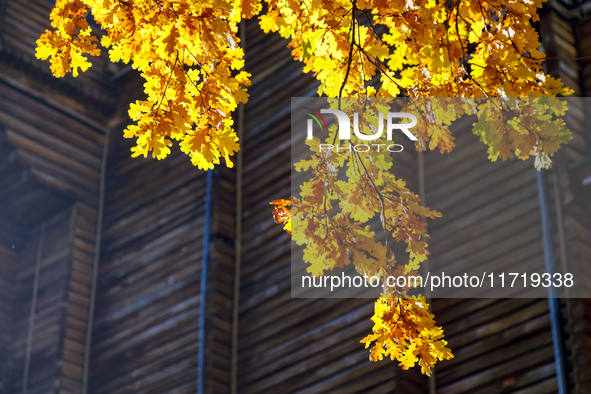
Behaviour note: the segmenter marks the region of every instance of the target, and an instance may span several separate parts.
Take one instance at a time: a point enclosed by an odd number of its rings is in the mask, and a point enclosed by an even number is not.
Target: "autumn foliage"
[[[261,29],[288,38],[293,57],[321,82],[318,94],[334,98],[331,106],[352,112],[356,108],[344,105],[340,97],[360,97],[358,105],[388,97],[550,97],[572,93],[560,81],[542,72],[544,58],[534,26],[542,0],[527,2],[513,0],[266,0],[265,14],[259,16]],[[144,77],[146,98],[130,105],[129,115],[136,122],[125,129],[125,137],[136,139],[133,156],[153,154],[158,159],[166,158],[175,139],[197,167],[210,170],[223,159],[232,167],[231,156],[240,149],[231,114],[240,103],[246,103],[250,75],[244,69],[244,53],[237,35],[240,20],[258,15],[264,9],[261,0],[58,0],[51,14],[52,27],[38,40],[37,57],[50,60],[52,73],[59,78],[71,71],[74,76],[91,66],[86,57],[100,54],[99,44],[108,49],[112,62],[131,63]],[[415,271],[428,256],[425,218],[437,218],[440,214],[420,205],[420,198],[390,172],[391,162],[353,154],[340,157],[315,154],[296,165],[298,171],[312,171],[314,176],[292,200],[273,201],[275,220],[291,233],[293,220],[304,231],[292,234],[297,243],[306,245],[305,257],[311,275],[320,275],[336,266],[354,264],[358,271],[379,275]],[[524,160],[534,156],[537,168],[547,168],[555,151],[571,137],[560,118],[566,109],[557,102],[538,102],[531,110],[515,111],[510,102],[483,101],[474,131],[487,146],[490,159],[517,157]],[[406,369],[418,363],[428,375],[436,361],[453,357],[423,298],[405,297],[404,292],[392,292],[376,301],[373,333],[362,340],[368,346],[373,343],[370,359],[376,361],[388,355]],[[437,120],[416,128],[416,148],[451,152],[455,143],[448,126],[468,111],[460,102],[456,111],[440,110]],[[385,236],[382,242],[364,224],[374,215],[380,218]],[[404,266],[397,264],[392,245],[397,242],[405,243],[409,262]],[[328,162],[346,168],[348,180],[335,180]],[[106,33],[98,40],[87,21],[91,15]]]

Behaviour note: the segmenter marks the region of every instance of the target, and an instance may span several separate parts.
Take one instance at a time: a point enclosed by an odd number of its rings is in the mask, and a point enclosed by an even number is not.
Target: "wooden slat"
[[[130,142],[115,136],[109,159],[102,251],[93,337],[90,384],[93,393],[182,392],[191,386],[195,391],[197,375],[197,337],[199,313],[199,286],[202,256],[205,173],[196,169],[185,156],[178,152],[163,161],[132,159],[128,153]]]

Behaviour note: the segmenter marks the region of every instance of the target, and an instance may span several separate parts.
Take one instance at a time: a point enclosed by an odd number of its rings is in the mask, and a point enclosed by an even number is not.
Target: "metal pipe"
[[[240,288],[241,270],[242,236],[242,178],[243,150],[244,144],[243,139],[244,117],[244,104],[240,103],[238,110],[238,120],[237,131],[241,149],[237,152],[236,187],[236,211],[235,216],[236,220],[235,233],[235,250],[234,285],[232,316],[232,342],[231,365],[231,380],[230,384],[231,394],[237,394],[238,356],[238,335],[239,313]],[[245,50],[246,30],[246,25],[243,19],[240,25],[240,45]]]
[[[569,394],[568,386],[566,364],[566,357],[563,339],[564,337],[561,322],[561,310],[560,301],[557,297],[557,292],[553,285],[548,287],[549,307],[555,364],[557,385],[559,394]],[[555,273],[554,260],[554,253],[552,239],[551,223],[548,203],[546,195],[546,182],[544,174],[541,170],[537,172],[537,185],[540,208],[542,229],[542,237],[546,272],[552,275]]]
[[[204,376],[205,354],[204,349],[206,341],[206,337],[205,326],[206,322],[205,318],[207,298],[206,300],[207,291],[209,264],[209,252],[211,221],[211,199],[213,175],[213,170],[207,170],[206,192],[204,236],[202,262],[200,289],[199,322],[198,335],[198,366],[197,389],[197,394],[204,394]]]
[[[94,317],[96,298],[96,293],[98,277],[98,269],[100,258],[100,250],[102,238],[102,231],[104,207],[106,171],[110,133],[110,127],[105,127],[105,136],[102,155],[99,191],[99,204],[97,214],[97,221],[94,250],[92,273],[88,315],[86,331],[82,380],[82,394],[87,394],[88,390],[89,368],[92,334],[94,321]]]

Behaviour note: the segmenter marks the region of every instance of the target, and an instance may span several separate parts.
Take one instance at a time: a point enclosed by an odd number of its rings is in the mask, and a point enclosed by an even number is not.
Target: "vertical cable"
[[[556,290],[553,285],[548,287],[549,306],[555,363],[556,377],[559,394],[568,394],[568,387],[565,354],[561,321],[560,304]],[[554,259],[554,253],[552,240],[550,214],[546,194],[546,183],[543,171],[537,171],[537,184],[542,226],[542,237],[546,272],[551,275],[555,274]]]
[[[204,384],[205,353],[206,333],[206,315],[207,291],[209,264],[209,250],[211,222],[211,199],[213,175],[213,170],[207,170],[206,192],[204,236],[202,262],[200,289],[199,322],[198,335],[198,366],[197,389],[197,394],[204,394]]]
[[[236,220],[235,233],[235,257],[233,298],[232,341],[231,366],[231,394],[237,394],[238,358],[238,345],[239,311],[241,268],[242,238],[242,175],[243,153],[244,143],[243,139],[244,117],[244,104],[240,103],[238,110],[238,120],[237,131],[239,140],[241,147],[237,154],[236,189],[236,211],[235,216]],[[242,20],[240,26],[240,34],[241,46],[245,51],[246,30],[245,21]]]
[[[34,278],[31,308],[29,319],[29,323],[24,371],[23,382],[23,394],[27,394],[28,388],[28,381],[32,348],[33,334],[34,334],[35,318],[36,309],[38,298],[39,278],[41,269],[42,253],[44,245],[45,229],[45,223],[43,223],[41,227],[41,233],[37,251],[35,271]]]
[[[96,293],[100,255],[104,206],[106,169],[110,131],[108,126],[105,131],[105,138],[103,148],[101,166],[99,194],[99,205],[98,210],[93,262],[92,273],[91,286],[85,343],[82,382],[82,394],[87,394],[88,390],[89,367],[92,335],[96,297]]]
[[[560,194],[558,187],[558,176],[554,166],[552,169],[553,196],[555,204],[556,219],[558,235],[560,262],[561,260],[561,270],[563,274],[568,273],[568,266],[565,235]],[[570,297],[570,288],[564,288],[565,308],[565,313],[567,326],[570,333],[575,333],[573,318],[572,305]],[[572,363],[573,376],[576,381],[579,376],[578,363]],[[572,350],[573,344],[574,339],[571,334],[568,341]]]
[[[555,169],[553,166],[552,170],[553,190],[553,194],[555,205],[556,217],[556,221],[558,233],[559,243],[559,250],[561,265],[561,269],[563,273],[568,272],[567,261],[566,248],[566,244],[563,221],[562,208],[559,190],[558,185],[558,177]],[[565,294],[567,294],[566,298],[568,298],[569,288],[565,288]]]
[[[424,151],[418,151],[418,171],[419,191],[419,195],[421,199],[421,205],[426,206],[426,190],[425,181],[424,158]]]

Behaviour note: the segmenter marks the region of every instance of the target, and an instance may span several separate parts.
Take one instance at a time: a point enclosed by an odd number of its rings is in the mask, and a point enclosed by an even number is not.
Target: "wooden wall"
[[[197,170],[183,154],[177,153],[163,161],[147,159],[131,159],[129,151],[130,143],[117,136],[122,133],[118,130],[114,134],[108,162],[104,225],[92,349],[90,393],[191,393],[196,391],[197,369],[199,305],[204,223],[205,173]]]
[[[27,381],[29,392],[45,392],[52,391],[61,386],[60,376],[61,372],[62,350],[68,296],[71,262],[71,244],[70,233],[72,214],[71,209],[66,209],[44,221],[30,230],[25,247],[19,257],[17,280],[18,285],[13,313],[14,314],[12,351],[14,367],[11,392],[23,392],[23,379],[27,357],[30,357]],[[34,298],[36,305],[31,321],[30,317]],[[38,280],[38,288],[33,287]],[[33,335],[29,336],[30,329]]]
[[[591,194],[588,189],[585,193],[580,184],[570,189],[562,189],[576,192],[568,196],[560,193],[564,206],[564,236],[567,247],[566,251],[567,263],[571,266],[578,267],[578,277],[588,285],[590,280],[588,269],[591,265]],[[591,377],[588,372],[591,368],[591,355],[589,350],[591,346],[591,299],[574,299],[567,302],[569,330],[572,334],[570,344],[573,363],[573,379],[575,383],[575,394],[586,394],[591,392]],[[573,183],[578,182],[580,178],[572,176]],[[558,179],[561,184],[566,180],[562,177]],[[588,163],[586,168],[591,169]],[[576,175],[576,170],[571,175]]]
[[[1,80],[6,75],[0,72],[0,128],[3,150],[0,184],[0,197],[6,206],[10,206],[12,215],[23,225],[28,226],[39,222],[49,215],[70,206],[76,199],[94,207],[98,201],[98,183],[103,142],[102,127],[97,122],[87,123],[84,116],[73,117],[64,110],[67,102],[58,101],[50,102],[33,96],[31,92],[13,84]]]
[[[28,369],[28,392],[42,392],[77,393],[81,391],[81,376],[88,303],[90,271],[94,246],[94,237],[96,212],[81,203],[49,217],[28,230],[23,247],[17,251],[2,246],[0,309],[2,316],[0,327],[0,345],[2,356],[2,382],[6,393],[23,392],[24,369]],[[30,312],[34,301],[36,304],[32,321]],[[37,291],[33,284],[38,281]],[[28,357],[30,364],[26,367]]]
[[[210,255],[207,282],[205,317],[205,329],[204,392],[220,394],[230,393],[230,379],[232,355],[232,329],[235,256],[236,204],[236,169],[220,168],[212,172],[212,217],[209,250]]]
[[[70,230],[69,236],[70,242],[70,264],[68,277],[67,290],[61,347],[60,376],[59,394],[73,394],[81,392],[82,388],[83,361],[86,350],[86,341],[92,270],[94,259],[97,223],[97,213],[96,209],[78,201],[71,209]]]
[[[591,299],[585,299],[571,305],[571,330],[573,334],[572,348],[573,352],[575,384],[577,388],[576,393],[586,394],[591,393],[591,377],[588,372],[591,368]],[[561,205],[567,205],[567,215],[565,223],[565,227],[575,234],[572,238],[572,243],[567,245],[570,250],[574,250],[577,255],[574,259],[580,267],[591,267],[591,196],[588,185],[586,192],[579,188],[569,188],[575,191],[575,197],[571,199],[569,195],[559,195]],[[587,97],[591,95],[591,21],[588,17],[577,23],[577,34],[579,38],[578,51],[581,58],[579,62],[580,82],[583,88],[582,95]],[[591,108],[585,108],[587,116],[585,120],[584,150],[587,161],[591,154]],[[591,274],[587,269],[585,279],[589,284],[589,291],[591,291]],[[558,184],[566,178],[572,182],[572,177],[561,177]],[[589,164],[587,167],[589,175]]]
[[[539,263],[543,257],[536,178],[531,162],[486,163],[485,150],[473,135],[462,135],[458,140],[458,147],[448,160],[436,155],[427,155],[427,198],[430,206],[443,212],[445,216],[430,225],[432,259],[436,265],[450,263],[455,259],[469,259],[476,264],[488,261],[513,265]],[[433,305],[439,323],[443,324],[456,358],[438,366],[436,370],[437,392],[449,393],[468,392],[481,393],[507,391],[539,393],[557,392],[547,299],[523,300],[436,300]],[[567,167],[588,156],[588,109],[574,101],[566,123],[573,132],[573,140],[559,151],[555,159],[554,170],[546,173],[554,236],[555,263],[560,271],[565,263],[569,271],[589,263],[580,256],[589,237],[589,221],[584,202],[576,201]],[[548,56],[547,71],[559,78],[575,90],[575,95],[585,95],[589,60],[575,59],[586,54],[589,38],[585,32],[590,23],[578,20],[558,2],[551,2],[540,24],[543,43]],[[563,303],[562,315],[568,356],[569,382],[574,393],[588,393],[591,387],[587,372],[589,367],[589,344],[588,302],[584,300],[568,300]],[[457,190],[462,190],[461,202],[452,196]],[[554,194],[555,178],[559,192]]]
[[[43,85],[43,73],[31,72],[18,56],[11,56],[9,63],[5,57],[11,48],[5,34],[0,57],[0,185],[0,242],[14,248],[19,255],[19,272],[14,284],[20,289],[15,300],[13,366],[11,392],[21,391],[31,303],[33,278],[30,270],[36,253],[34,245],[39,239],[41,226],[46,222],[48,239],[57,240],[56,247],[49,243],[43,251],[51,261],[41,271],[42,284],[48,281],[52,287],[40,288],[40,302],[35,313],[40,326],[33,335],[29,387],[31,392],[48,388],[64,393],[76,393],[81,391],[81,375],[88,314],[90,274],[94,251],[102,146],[104,142],[104,128],[99,105],[92,105],[80,95],[67,96],[73,92],[62,83]],[[8,24],[20,24],[28,15],[12,12],[7,16]],[[31,42],[23,37],[22,44]],[[30,10],[40,11],[33,5]]]
[[[584,192],[576,170],[570,170],[590,156],[591,140],[591,108],[581,106],[579,102],[569,114],[567,120],[573,132],[573,140],[557,153],[554,169],[548,177],[549,195],[551,203],[555,236],[554,243],[556,264],[576,274],[578,279],[587,284],[591,278],[588,269],[591,259],[588,246],[591,239],[591,209],[589,195]],[[579,7],[566,7],[559,2],[552,1],[549,8],[553,10],[544,16],[542,35],[545,46],[549,48],[548,55],[557,58],[548,62],[547,70],[556,76],[570,75],[569,84],[575,91],[575,95],[588,97],[591,87],[591,38],[591,22],[588,17]],[[565,302],[564,314],[568,339],[567,344],[569,352],[572,371],[570,375],[574,393],[591,393],[591,379],[588,372],[591,367],[591,304],[588,299],[572,299]]]
[[[69,101],[70,109],[74,112],[82,113],[95,112],[104,116],[114,111],[116,98],[114,84],[111,77],[123,67],[114,64],[109,61],[107,52],[103,48],[101,57],[94,57],[89,59],[93,65],[87,72],[81,73],[77,78],[70,75],[63,78],[54,78],[49,68],[49,60],[39,61],[35,56],[36,42],[43,32],[51,28],[49,15],[54,3],[38,0],[1,0],[0,5],[0,60],[2,64],[2,71],[14,77],[26,74],[28,79],[34,79],[42,84],[37,86],[39,92],[46,97],[50,96],[61,101]],[[100,38],[101,33],[93,21],[88,20],[95,33]],[[60,97],[65,92],[67,97]],[[20,82],[25,82],[24,77]]]
[[[283,96],[315,95],[315,85],[308,76],[298,75],[299,65],[291,62],[279,39],[261,35],[252,25],[247,34],[247,66],[253,74],[252,100],[246,106],[244,198],[244,229],[239,332],[239,386],[242,392],[314,392],[371,390],[391,392],[427,392],[425,381],[412,372],[398,372],[395,363],[371,364],[356,343],[370,328],[371,301],[303,300],[290,299],[288,266],[290,260],[288,236],[265,217],[269,209],[264,202],[277,198],[285,198],[290,194],[287,143],[279,136],[289,133],[288,106]],[[444,217],[430,223],[432,265],[444,266],[458,259],[473,260],[475,264],[544,264],[535,170],[532,161],[489,162],[484,145],[468,132],[457,136],[457,147],[451,156],[432,152],[425,155],[427,205],[443,212]],[[501,392],[552,393],[557,391],[548,302],[544,299],[501,299],[455,300],[434,300],[433,309],[456,356],[454,360],[440,363],[436,369],[435,388],[437,393],[496,393]],[[570,26],[552,12],[542,21],[547,32],[546,49],[558,57],[576,57],[576,39]],[[569,122],[575,126],[574,139],[563,151],[572,162],[585,158],[587,149],[579,111]],[[569,59],[554,62],[554,73],[581,94],[578,61]],[[405,171],[413,177],[417,168],[411,157]],[[587,239],[586,232],[577,232],[578,240]],[[572,336],[564,310],[568,340]],[[550,33],[558,24],[567,30]],[[263,65],[271,57],[284,60]],[[411,188],[418,191],[417,182],[411,182]],[[579,381],[579,389],[587,384]],[[265,146],[265,155],[258,153]]]
[[[577,281],[583,285],[584,295],[588,297],[591,292],[591,273],[589,269],[591,262],[590,244],[591,238],[591,196],[583,190],[576,169],[570,170],[581,163],[581,158],[588,150],[587,140],[583,138],[582,133],[578,133],[582,138],[574,137],[580,141],[579,149],[567,150],[558,153],[555,167],[548,177],[548,192],[551,204],[555,236],[554,241],[556,264],[564,270],[574,273]],[[591,304],[589,299],[566,299],[564,314],[567,325],[567,331],[570,335],[567,342],[572,360],[572,377],[576,393],[591,393],[591,378],[587,372],[591,366],[591,358],[590,354],[591,344]],[[578,130],[585,129],[585,125],[589,125],[589,107],[580,111],[574,111],[570,113],[567,120]],[[583,110],[588,111],[584,115]]]
[[[467,126],[462,132],[454,134],[456,146],[451,154],[442,155],[438,152],[428,152],[425,156],[426,199],[428,206],[443,213],[443,217],[429,223],[431,268],[440,269],[457,262],[466,261],[473,267],[487,265],[506,266],[523,270],[533,264],[543,267],[544,258],[541,237],[541,228],[535,171],[532,161],[509,160],[491,163],[487,157],[486,148]],[[551,393],[556,391],[554,359],[547,299],[434,299],[432,305],[438,324],[442,324],[450,347],[455,355],[454,359],[438,364],[435,368],[437,393],[494,393],[517,390],[524,393]]]

